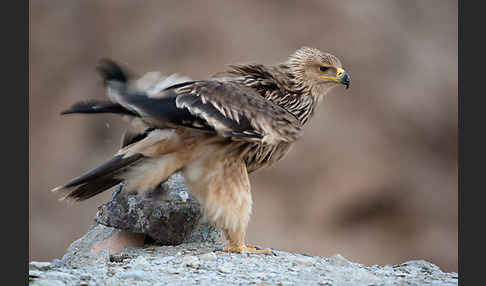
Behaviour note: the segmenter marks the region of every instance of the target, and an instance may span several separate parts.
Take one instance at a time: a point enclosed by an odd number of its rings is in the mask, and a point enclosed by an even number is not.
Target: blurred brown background
[[[250,242],[261,246],[314,255],[329,256],[339,253],[350,259],[367,265],[399,263],[411,259],[426,259],[449,271],[458,270],[457,112],[458,58],[457,1],[395,1],[385,0],[361,1],[170,1],[40,1],[30,1],[30,148],[29,251],[31,260],[49,260],[62,256],[68,245],[87,231],[98,205],[110,199],[110,191],[83,203],[72,205],[60,203],[50,189],[110,158],[117,149],[125,123],[116,116],[106,115],[60,117],[59,112],[79,99],[104,98],[104,90],[94,68],[100,57],[109,57],[127,64],[140,74],[150,71],[160,71],[164,74],[177,73],[200,79],[224,69],[226,64],[253,62],[272,64],[283,61],[295,50],[304,45],[331,52],[341,59],[352,80],[350,90],[339,88],[333,90],[308,126],[303,139],[297,143],[289,155],[274,168],[258,172],[251,177],[255,208],[247,236]]]

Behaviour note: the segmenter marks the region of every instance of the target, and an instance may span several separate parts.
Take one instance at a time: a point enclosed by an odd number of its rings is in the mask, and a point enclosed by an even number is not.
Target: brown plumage
[[[330,89],[340,84],[349,85],[349,77],[336,57],[312,48],[305,47],[296,51],[285,63],[273,66],[255,64],[230,66],[230,69],[207,80],[194,81],[187,78],[174,77],[173,84],[159,84],[157,74],[151,73],[135,81],[132,75],[111,60],[102,60],[98,67],[108,91],[109,101],[90,101],[77,103],[61,114],[80,113],[111,113],[122,114],[130,119],[131,123],[122,140],[122,147],[110,161],[53,190],[68,190],[65,198],[82,201],[123,182],[123,191],[145,192],[154,188],[175,172],[181,170],[184,176],[188,187],[204,207],[206,216],[224,230],[229,241],[224,251],[240,252],[245,250],[257,253],[268,253],[268,250],[258,250],[243,244],[251,212],[252,203],[248,173],[273,164],[284,157],[293,143],[302,135],[303,126],[312,116],[318,103]]]

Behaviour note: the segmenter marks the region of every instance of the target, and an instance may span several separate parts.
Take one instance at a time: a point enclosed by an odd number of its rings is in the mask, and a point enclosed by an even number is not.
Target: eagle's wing
[[[283,108],[265,99],[254,90],[245,86],[230,81],[214,79],[215,80],[195,81],[178,84],[163,90],[153,96],[146,93],[117,88],[110,87],[110,97],[128,110],[137,114],[148,124],[156,128],[180,126],[214,132],[224,137],[239,141],[247,141],[265,144],[275,144],[279,142],[293,142],[300,136],[302,128],[301,123],[295,116]]]
[[[176,107],[188,110],[192,114],[202,119],[220,135],[240,141],[249,141],[268,144],[273,144],[283,141],[288,142],[295,141],[301,133],[301,122],[292,114],[283,108],[264,98],[253,89],[231,81],[214,79],[192,83],[174,90],[176,94]]]
[[[232,82],[230,78],[224,78],[199,81],[184,81],[168,86],[167,82],[163,84],[154,84],[157,75],[153,73],[145,76],[145,80],[130,80],[129,76],[131,72],[127,72],[114,62],[110,60],[103,60],[98,67],[108,91],[108,96],[111,101],[107,103],[98,101],[79,103],[63,113],[116,113],[140,118],[148,128],[185,127],[213,133],[237,141],[245,141],[263,144],[275,144],[279,142],[293,142],[301,135],[302,127],[301,122],[292,114],[283,108],[264,98],[255,90],[238,83]],[[133,139],[137,139],[139,133],[135,133],[126,137],[123,144],[133,143]]]
[[[102,63],[101,71],[107,85],[109,98],[129,111],[138,115],[148,124],[156,128],[171,127],[177,126],[215,132],[221,136],[240,141],[248,141],[266,144],[274,144],[281,141],[288,142],[294,141],[300,136],[302,128],[301,122],[292,114],[283,108],[264,98],[255,90],[227,79],[215,79],[200,81],[189,81],[176,84],[166,88],[156,93],[149,93],[133,87],[123,82],[124,76],[117,76],[122,72],[120,67],[111,61]]]

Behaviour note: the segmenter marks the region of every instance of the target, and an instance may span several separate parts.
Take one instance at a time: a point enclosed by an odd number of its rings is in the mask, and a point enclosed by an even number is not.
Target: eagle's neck
[[[242,84],[255,89],[266,99],[284,108],[294,115],[304,124],[313,116],[315,108],[318,103],[318,98],[313,96],[314,92],[297,78],[296,78],[287,65],[282,64],[277,66],[251,65],[246,65],[232,66],[230,73],[234,76],[238,76],[234,79]]]
[[[280,75],[280,77],[286,79],[282,81],[286,84],[279,90],[280,95],[270,99],[277,104],[283,107],[297,117],[304,125],[313,116],[315,108],[316,108],[319,102],[319,98],[315,96],[316,92],[309,87],[300,77],[296,76],[296,73],[286,64],[281,64],[276,67],[276,69]]]
[[[316,107],[317,103],[314,98],[314,97],[307,95],[302,92],[282,91],[278,90],[274,92],[267,92],[265,96],[267,99],[284,108],[288,111],[294,115],[304,124],[313,116],[315,107]]]

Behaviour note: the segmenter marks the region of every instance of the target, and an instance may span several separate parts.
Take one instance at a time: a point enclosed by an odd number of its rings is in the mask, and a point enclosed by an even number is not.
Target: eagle
[[[121,184],[122,191],[141,193],[152,190],[174,173],[180,171],[188,188],[200,203],[208,220],[224,231],[228,242],[221,251],[239,253],[244,252],[270,254],[271,250],[258,248],[245,243],[246,232],[252,210],[252,198],[249,179],[249,174],[261,168],[271,166],[285,156],[294,142],[302,136],[304,127],[325,95],[334,87],[341,85],[349,88],[350,78],[337,56],[309,47],[303,47],[295,51],[284,63],[273,65],[251,64],[229,65],[226,71],[217,74],[205,80],[178,79],[176,83],[153,89],[143,88],[136,76],[125,67],[109,59],[102,59],[97,66],[107,92],[108,100],[89,100],[76,103],[60,114],[91,114],[108,113],[117,114],[129,119],[130,123],[122,138],[122,148],[108,161],[52,190],[65,192],[63,199],[82,201]]]

